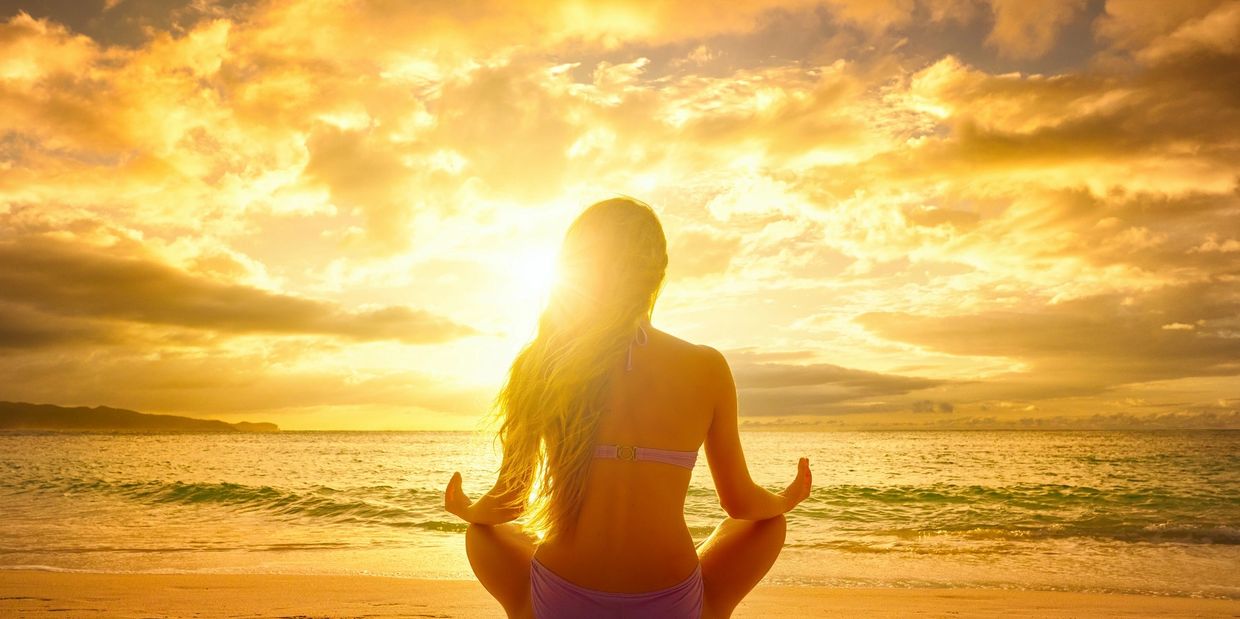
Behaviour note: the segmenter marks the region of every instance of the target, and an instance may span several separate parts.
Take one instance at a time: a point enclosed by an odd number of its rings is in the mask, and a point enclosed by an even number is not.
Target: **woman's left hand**
[[[460,472],[454,473],[447,486],[444,495],[444,502],[446,511],[463,519],[469,521],[466,515],[472,502],[464,492],[462,488],[462,477]]]
[[[798,471],[794,480],[783,492],[779,493],[786,500],[786,508],[785,512],[789,511],[809,496],[812,486],[812,474],[809,465],[809,461],[807,457],[801,457],[798,462]]]

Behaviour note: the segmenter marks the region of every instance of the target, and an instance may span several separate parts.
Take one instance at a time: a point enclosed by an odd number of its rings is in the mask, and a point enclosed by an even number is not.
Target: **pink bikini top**
[[[691,470],[695,467],[698,451],[683,451],[652,448],[628,445],[601,444],[595,446],[594,457],[620,460],[661,462]]]
[[[652,448],[629,445],[607,444],[595,445],[594,458],[601,458],[636,461],[640,460],[666,463],[691,470],[695,467],[698,451],[686,451]],[[632,370],[632,346],[634,342],[644,346],[648,340],[648,333],[639,325],[639,334],[634,341],[630,342],[626,364],[626,371]]]

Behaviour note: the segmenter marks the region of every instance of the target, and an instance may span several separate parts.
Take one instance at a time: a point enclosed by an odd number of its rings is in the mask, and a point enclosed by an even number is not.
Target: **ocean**
[[[1094,432],[751,432],[741,435],[754,480],[776,491],[793,479],[797,456],[809,456],[816,484],[810,497],[789,515],[787,544],[766,582],[837,587],[966,587],[1132,593],[1240,599],[1240,431]],[[489,437],[472,432],[285,432],[269,434],[0,433],[0,568],[108,572],[169,572],[351,574],[457,579],[472,577],[463,550],[463,524],[442,510],[442,489],[453,471],[462,470],[466,491],[475,497],[490,487],[498,457]],[[694,538],[703,539],[722,518],[704,457],[698,460],[687,499],[686,517]]]

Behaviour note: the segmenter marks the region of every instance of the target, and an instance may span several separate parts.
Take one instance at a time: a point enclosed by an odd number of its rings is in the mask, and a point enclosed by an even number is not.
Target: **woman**
[[[595,617],[725,618],[767,572],[784,545],[785,514],[808,495],[812,481],[807,458],[800,459],[795,480],[780,494],[756,486],[749,474],[738,436],[736,389],[726,359],[712,347],[694,345],[654,328],[649,322],[667,265],[666,240],[652,208],[627,196],[597,202],[582,213],[569,228],[561,250],[559,279],[541,316],[537,336],[517,355],[497,402],[503,455],[495,487],[474,502],[462,492],[460,473],[454,474],[445,491],[445,509],[470,523],[466,533],[467,556],[478,579],[512,617],[547,619]],[[729,517],[696,548],[684,520],[684,503],[697,450],[703,445],[720,502]],[[529,515],[527,530],[508,523],[524,513]],[[529,531],[545,533],[541,541]]]

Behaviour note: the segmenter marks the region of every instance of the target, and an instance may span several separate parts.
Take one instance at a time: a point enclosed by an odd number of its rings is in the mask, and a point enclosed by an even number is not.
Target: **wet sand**
[[[349,617],[480,618],[503,617],[500,608],[477,582],[409,579],[363,576],[153,574],[111,574],[34,571],[0,571],[0,617],[249,617],[294,618]],[[1109,617],[1240,617],[1240,600],[1202,599],[1106,594],[959,589],[840,589],[760,585],[732,615],[739,619],[767,619],[775,617]]]

